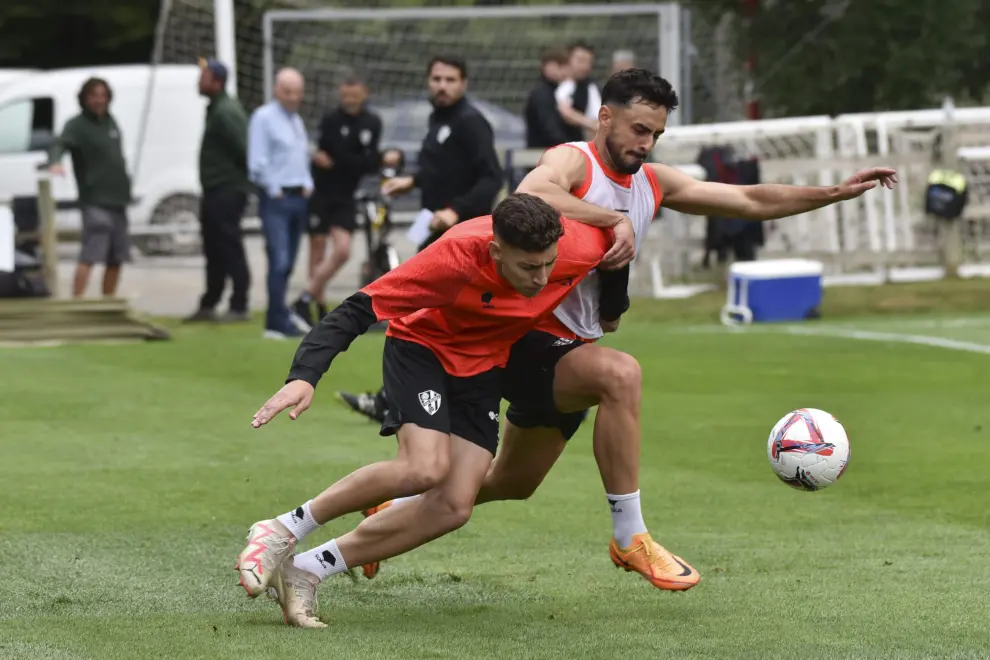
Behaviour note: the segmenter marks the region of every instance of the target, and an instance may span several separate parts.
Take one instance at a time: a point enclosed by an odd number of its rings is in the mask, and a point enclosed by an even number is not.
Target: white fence
[[[824,261],[828,275],[884,270],[894,266],[920,266],[938,263],[937,227],[924,214],[923,194],[932,163],[932,154],[944,130],[970,183],[970,204],[966,211],[964,237],[967,262],[990,261],[990,148],[990,108],[949,109],[812,117],[671,127],[658,143],[654,160],[677,166],[695,164],[702,147],[729,145],[740,155],[760,158],[762,181],[803,185],[833,185],[865,167],[885,165],[897,168],[900,182],[895,190],[875,190],[854,201],[846,202],[801,215],[768,223],[767,241],[760,258],[794,256],[814,258]],[[705,219],[666,212],[654,225],[640,260],[662,270],[666,280],[690,279],[703,255]]]

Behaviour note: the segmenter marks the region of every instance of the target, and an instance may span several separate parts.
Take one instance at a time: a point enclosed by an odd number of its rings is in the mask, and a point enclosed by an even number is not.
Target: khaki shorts
[[[81,263],[93,264],[98,263],[114,267],[130,260],[130,238],[128,230],[128,218],[124,209],[116,209],[85,204],[82,208],[82,246],[79,257]]]

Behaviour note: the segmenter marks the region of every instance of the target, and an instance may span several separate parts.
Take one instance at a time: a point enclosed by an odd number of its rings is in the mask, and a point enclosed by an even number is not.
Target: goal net
[[[235,2],[232,21],[235,34],[238,94],[249,110],[269,99],[275,71],[289,65],[303,72],[307,87],[301,114],[312,127],[326,109],[336,106],[336,85],[344,72],[357,71],[369,85],[375,110],[382,115],[386,131],[385,142],[415,149],[424,132],[430,107],[426,97],[426,63],[436,54],[457,54],[466,60],[469,72],[469,95],[493,124],[500,147],[521,146],[525,133],[522,111],[527,96],[539,74],[540,53],[548,47],[583,41],[597,51],[592,78],[601,86],[611,72],[613,53],[631,51],[637,64],[659,71],[677,87],[681,77],[684,19],[679,4],[530,5],[488,2],[481,6],[432,6],[347,9],[312,0],[289,4]],[[201,55],[219,55],[214,39],[214,0],[170,0],[160,31],[160,62],[193,62]]]

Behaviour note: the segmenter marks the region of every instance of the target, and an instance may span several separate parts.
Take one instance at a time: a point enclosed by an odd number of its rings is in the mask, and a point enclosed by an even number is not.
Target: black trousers
[[[233,291],[230,300],[231,311],[245,312],[248,308],[248,294],[250,286],[250,274],[244,249],[241,223],[247,201],[247,194],[237,190],[215,189],[204,192],[201,200],[200,219],[203,250],[206,261],[206,290],[200,301],[200,308],[212,310],[219,304],[223,296],[227,277],[232,281]]]

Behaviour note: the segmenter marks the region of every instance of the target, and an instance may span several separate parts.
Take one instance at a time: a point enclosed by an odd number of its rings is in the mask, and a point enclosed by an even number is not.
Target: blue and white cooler
[[[721,313],[722,323],[726,325],[746,324],[756,322],[780,322],[805,320],[814,314],[821,302],[823,267],[821,262],[803,259],[781,259],[775,260],[740,262],[731,265],[728,280],[727,302]]]

